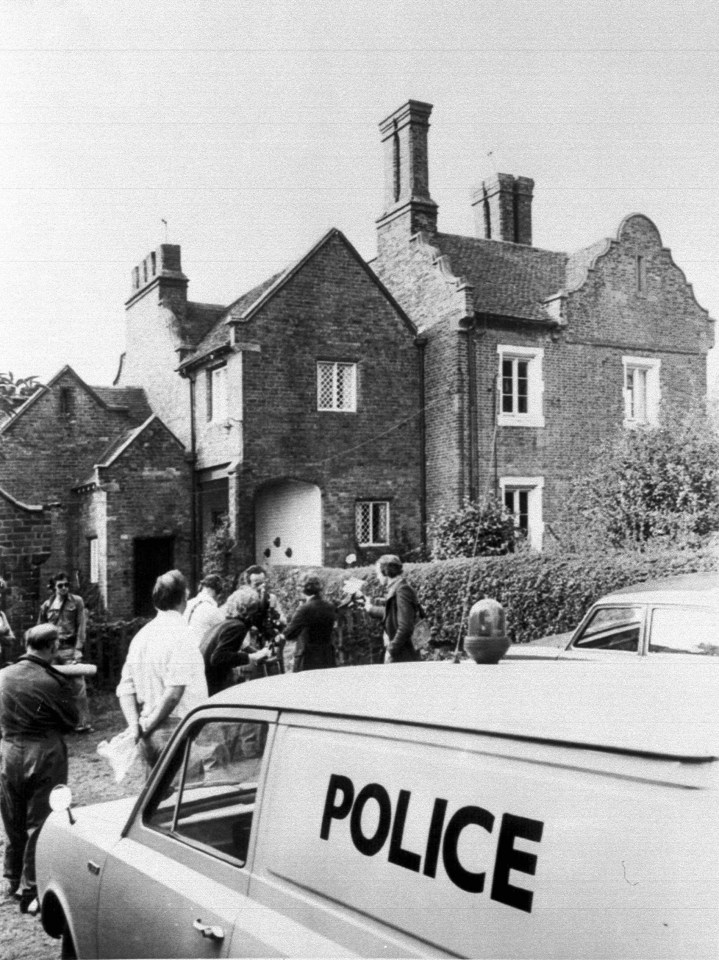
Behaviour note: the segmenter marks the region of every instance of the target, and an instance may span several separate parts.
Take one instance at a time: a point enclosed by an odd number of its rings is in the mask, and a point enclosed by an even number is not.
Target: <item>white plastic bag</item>
[[[111,764],[115,780],[118,784],[126,777],[134,763],[140,755],[138,745],[130,728],[113,737],[110,741],[104,740],[97,745],[97,753]]]

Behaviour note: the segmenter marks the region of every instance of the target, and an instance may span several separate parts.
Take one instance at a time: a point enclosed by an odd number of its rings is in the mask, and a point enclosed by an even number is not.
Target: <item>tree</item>
[[[35,375],[24,378],[16,378],[12,372],[0,373],[0,408],[10,415],[17,409],[42,386]]]
[[[212,532],[207,536],[202,553],[202,575],[205,576],[211,573],[219,574],[223,579],[226,594],[231,590],[233,575],[233,565],[235,541],[231,533],[229,517],[224,515],[218,521]]]
[[[513,517],[498,497],[488,496],[475,501],[467,501],[457,510],[441,513],[431,519],[428,529],[432,559],[437,560],[478,556],[495,556],[513,552],[516,544],[516,532]]]
[[[568,502],[569,529],[588,531],[597,539],[618,547],[631,546],[642,547],[651,541],[677,542],[698,540],[719,529],[719,435],[715,419],[701,411],[686,413],[667,412],[657,426],[624,431],[596,452],[589,471],[574,482]]]

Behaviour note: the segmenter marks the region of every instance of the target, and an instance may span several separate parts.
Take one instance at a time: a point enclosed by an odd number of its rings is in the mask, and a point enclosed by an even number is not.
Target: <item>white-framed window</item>
[[[329,411],[356,412],[356,398],[357,364],[353,362],[341,362],[317,361],[317,402],[319,411]]]
[[[93,537],[88,540],[89,546],[89,577],[91,583],[99,583],[99,546],[97,537]]]
[[[542,348],[532,348],[498,344],[497,349],[499,359],[498,380],[498,426],[517,426],[544,427],[545,423],[543,412],[543,394],[544,388],[542,368],[544,352]]]
[[[525,536],[533,548],[540,551],[542,546],[544,528],[542,504],[544,477],[508,477],[500,478],[500,490],[502,500],[507,510],[514,515],[515,528]]]
[[[355,520],[355,535],[358,546],[372,546],[387,545],[389,541],[389,501],[360,501],[356,503]]]
[[[227,364],[207,369],[207,421],[226,423],[228,417],[228,397],[227,374]]]
[[[623,357],[624,426],[629,428],[645,425],[652,425],[658,422],[660,403],[660,373],[661,361],[656,359],[633,357]]]

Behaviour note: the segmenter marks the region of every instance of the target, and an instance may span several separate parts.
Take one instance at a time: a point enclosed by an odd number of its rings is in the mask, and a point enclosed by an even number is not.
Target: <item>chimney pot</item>
[[[518,177],[503,173],[497,173],[483,182],[482,186],[474,191],[472,198],[477,235],[489,239],[512,242],[532,246],[532,200],[534,181],[526,177]]]

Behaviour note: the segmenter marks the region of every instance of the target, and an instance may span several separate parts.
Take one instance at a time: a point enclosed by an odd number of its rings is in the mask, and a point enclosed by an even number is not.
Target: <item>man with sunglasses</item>
[[[62,572],[53,577],[54,594],[41,605],[37,624],[50,623],[56,626],[58,631],[59,647],[55,662],[59,664],[77,663],[82,660],[86,634],[86,613],[84,603],[81,597],[70,592],[69,576]],[[71,678],[79,721],[75,729],[76,733],[88,733],[92,731],[85,678],[81,676]]]

